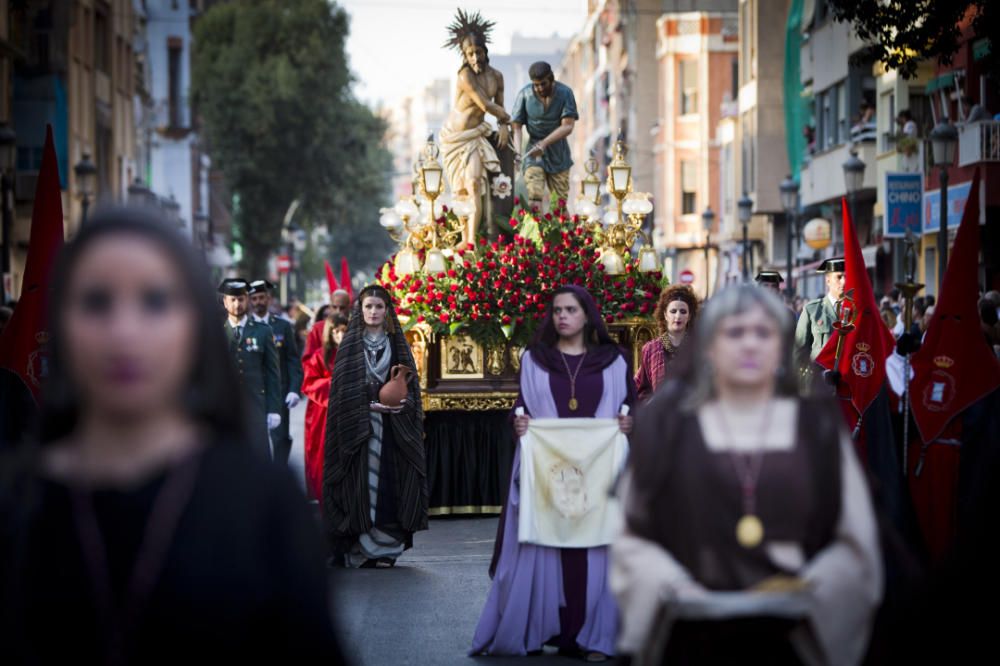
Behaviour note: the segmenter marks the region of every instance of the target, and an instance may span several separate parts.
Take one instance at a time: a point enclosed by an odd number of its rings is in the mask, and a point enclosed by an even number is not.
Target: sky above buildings
[[[351,31],[347,46],[352,69],[357,79],[355,90],[359,99],[373,105],[380,103],[390,106],[438,78],[450,78],[460,65],[458,53],[441,48],[447,38],[447,26],[451,23],[457,5],[468,11],[480,11],[486,19],[497,22],[492,34],[491,53],[507,53],[514,32],[530,37],[571,36],[582,28],[586,19],[586,0],[483,0],[479,2],[463,2],[459,0],[336,0],[351,15]]]

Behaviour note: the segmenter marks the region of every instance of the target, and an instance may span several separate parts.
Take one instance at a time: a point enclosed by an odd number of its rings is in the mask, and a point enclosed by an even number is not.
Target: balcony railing
[[[191,124],[190,101],[186,95],[172,100],[166,99],[157,101],[153,110],[154,124],[157,128],[168,130],[182,130],[189,129]]]
[[[959,166],[967,166],[982,162],[1000,162],[1000,121],[982,121],[959,126]]]

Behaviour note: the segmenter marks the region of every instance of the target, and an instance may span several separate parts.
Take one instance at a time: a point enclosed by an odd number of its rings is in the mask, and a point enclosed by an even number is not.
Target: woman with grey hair
[[[621,606],[622,624],[618,647],[636,663],[789,663],[856,664],[863,658],[875,612],[882,595],[882,568],[874,515],[868,489],[836,406],[827,400],[798,396],[792,358],[793,321],[786,307],[770,292],[745,285],[722,290],[706,304],[696,326],[690,376],[658,392],[637,415],[630,460],[622,487],[627,529],[612,548],[611,585]]]

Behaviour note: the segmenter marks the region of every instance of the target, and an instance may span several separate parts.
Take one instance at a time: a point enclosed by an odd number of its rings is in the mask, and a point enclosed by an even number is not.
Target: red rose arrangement
[[[626,274],[612,276],[605,274],[593,237],[576,216],[569,215],[564,201],[560,200],[544,216],[518,207],[496,242],[480,239],[478,248],[453,253],[448,271],[435,274],[420,273],[400,276],[395,273],[393,256],[380,270],[380,283],[393,294],[398,314],[407,319],[407,326],[426,322],[437,334],[465,334],[484,346],[509,341],[512,345],[525,346],[532,338],[535,328],[543,317],[552,291],[560,286],[571,284],[582,286],[591,292],[607,323],[634,317],[651,317],[661,289],[667,283],[661,272],[639,273],[635,261],[626,255]],[[447,210],[438,224],[444,226],[454,214]]]

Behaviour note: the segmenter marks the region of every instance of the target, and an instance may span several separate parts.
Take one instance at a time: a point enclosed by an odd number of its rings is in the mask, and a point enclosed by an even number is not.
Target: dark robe
[[[331,549],[337,555],[349,553],[359,537],[377,526],[411,545],[413,532],[427,529],[429,495],[423,437],[423,417],[418,376],[412,354],[393,311],[389,307],[387,315],[395,333],[389,334],[390,368],[400,363],[412,369],[404,411],[397,414],[383,414],[381,463],[375,521],[371,517],[368,474],[369,440],[372,434],[370,403],[377,398],[379,387],[368,386],[365,358],[363,317],[359,300],[355,302],[348,330],[338,350],[330,391],[323,470],[323,513]]]
[[[212,444],[181,465],[196,464],[193,488],[179,518],[160,570],[129,634],[122,663],[176,666],[182,663],[344,663],[331,623],[319,530],[289,475],[232,444]],[[16,464],[21,470],[0,489],[0,513],[5,517],[0,536],[0,663],[79,664],[107,663],[108,626],[102,621],[94,575],[87,564],[68,485],[40,476],[34,463]],[[111,594],[118,603],[124,598],[159,491],[174,478],[165,471],[151,476],[130,489],[100,489],[89,492],[101,539],[106,547]]]

